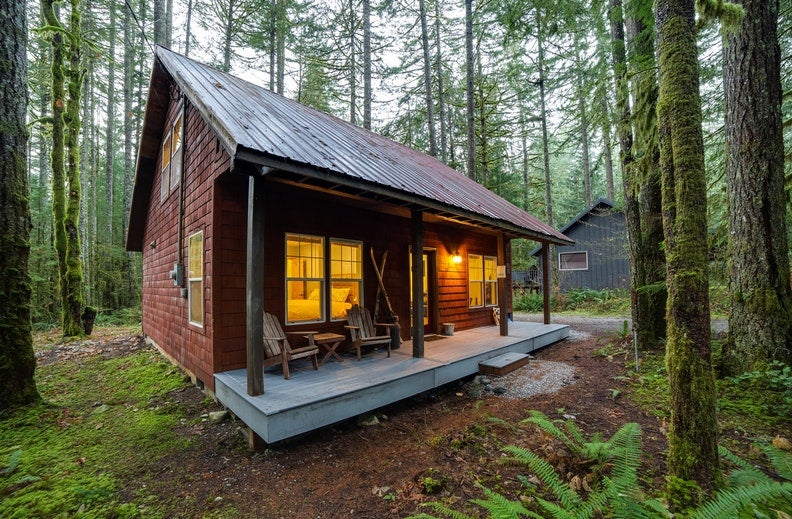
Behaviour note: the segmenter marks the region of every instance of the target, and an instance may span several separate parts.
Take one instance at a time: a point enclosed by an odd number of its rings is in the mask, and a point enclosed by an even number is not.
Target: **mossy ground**
[[[166,400],[168,393],[186,385],[184,376],[152,349],[145,349],[128,355],[108,359],[101,356],[90,356],[67,362],[53,363],[37,370],[37,384],[44,400],[41,404],[20,410],[0,419],[0,517],[16,518],[35,517],[157,517],[157,508],[146,504],[145,495],[137,495],[130,503],[126,479],[131,474],[145,474],[147,465],[167,453],[188,448],[188,442],[173,431],[180,419],[180,409]]]

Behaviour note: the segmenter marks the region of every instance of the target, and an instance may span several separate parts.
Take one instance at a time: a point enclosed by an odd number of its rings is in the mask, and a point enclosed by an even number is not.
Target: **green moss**
[[[173,431],[179,423],[179,409],[165,400],[168,392],[185,385],[182,375],[156,353],[146,351],[109,361],[94,356],[76,366],[74,362],[64,362],[38,368],[37,380],[42,396],[48,402],[21,410],[0,422],[0,467],[14,452],[21,451],[16,467],[10,473],[0,475],[0,517],[51,517],[79,515],[86,517],[153,517],[160,515],[144,493],[133,496],[118,491],[129,488],[127,480],[130,474],[145,474],[152,461],[173,451],[185,449],[189,442]],[[120,494],[135,501],[123,503]],[[145,515],[139,511],[138,504],[146,509]]]

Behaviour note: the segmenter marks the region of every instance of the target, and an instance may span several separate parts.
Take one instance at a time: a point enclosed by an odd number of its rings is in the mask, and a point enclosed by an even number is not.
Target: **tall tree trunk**
[[[429,145],[429,154],[434,157],[437,157],[437,149],[433,100],[431,85],[431,67],[428,28],[426,6],[426,0],[419,0],[419,12],[421,28],[421,36],[423,56],[423,72],[424,88],[426,104]]]
[[[637,189],[633,184],[630,172],[633,166],[632,148],[633,144],[632,117],[630,104],[629,81],[622,0],[610,0],[610,24],[617,113],[618,117],[617,131],[619,139],[620,159],[626,223],[629,249],[631,312],[634,330],[638,329],[640,318],[638,289],[644,278],[643,266],[639,259],[639,250],[641,241],[640,214],[638,203]]]
[[[192,30],[191,26],[192,20],[192,15],[194,0],[188,0],[186,15],[185,34],[185,38],[184,55],[189,57],[190,53],[190,48],[192,36]],[[127,8],[125,11],[129,11]]]
[[[172,48],[173,43],[172,39],[173,27],[173,0],[166,0],[165,17],[165,46],[168,48]]]
[[[165,0],[153,0],[153,13],[154,31],[153,35],[154,39],[154,44],[163,46],[167,46],[166,37],[167,37],[166,20],[166,9]]]
[[[615,190],[613,170],[612,143],[611,117],[606,95],[604,93],[601,97],[601,102],[603,114],[602,125],[603,149],[604,162],[606,178],[606,187],[608,199],[615,200]]]
[[[277,67],[277,4],[278,0],[274,0],[269,3],[269,87],[272,92],[276,91]]]
[[[34,378],[36,362],[32,344],[31,325],[31,281],[28,269],[31,223],[28,193],[26,112],[27,108],[27,25],[24,0],[6,0],[0,6],[0,58],[4,79],[0,84],[0,118],[4,123],[0,128],[0,195],[0,248],[0,295],[3,302],[3,310],[0,314],[0,327],[4,338],[0,343],[0,412],[38,401],[39,397]]]
[[[84,299],[83,294],[83,264],[81,256],[79,225],[82,190],[80,174],[80,150],[79,139],[82,123],[80,113],[83,80],[85,73],[81,51],[81,39],[82,29],[80,0],[71,0],[69,31],[71,35],[68,50],[69,65],[66,71],[68,96],[64,117],[66,125],[67,174],[68,192],[64,224],[66,235],[66,277],[64,297],[67,305],[68,320],[64,323],[64,336],[82,336],[85,332],[82,321]]]
[[[223,21],[224,25],[223,44],[222,48],[223,58],[223,63],[221,69],[225,72],[230,72],[231,60],[233,29],[233,19],[234,15],[233,6],[233,2],[229,2],[227,5],[228,9],[225,14],[225,18]],[[162,0],[155,0],[155,5]],[[155,21],[155,32],[156,30],[156,19]]]
[[[438,115],[440,122],[440,158],[442,162],[447,163],[447,140],[446,109],[442,62],[441,39],[440,8],[439,9],[440,0],[434,0],[435,14],[435,43],[436,47],[435,64],[438,87],[437,95]]]
[[[584,190],[584,199],[585,207],[588,208],[592,206],[592,185],[590,161],[589,146],[589,128],[588,113],[584,78],[585,70],[585,64],[581,58],[580,54],[581,50],[581,44],[576,34],[575,40],[576,54],[575,58],[576,64],[575,80],[578,100],[578,116],[580,119],[580,134],[582,153],[582,170]]]
[[[357,87],[356,36],[356,24],[355,17],[354,0],[349,0],[348,4],[349,16],[350,60],[349,64],[350,84],[350,122],[356,125],[357,93]]]
[[[108,39],[108,56],[107,105],[107,119],[105,137],[105,213],[104,244],[111,245],[113,241],[114,172],[113,168],[115,128],[115,51],[116,29],[116,14],[114,5],[112,2],[108,7],[110,11],[110,15]]]
[[[465,18],[466,22],[465,29],[466,61],[466,113],[467,135],[467,174],[469,178],[476,180],[477,176],[475,168],[476,164],[475,150],[476,150],[475,142],[474,109],[474,72],[473,35],[473,21],[472,0],[465,0],[466,13]]]
[[[661,179],[657,141],[657,84],[654,37],[654,18],[643,1],[631,0],[628,28],[628,42],[635,103],[633,157],[635,161],[627,173],[630,178],[634,196],[638,196],[638,210],[639,232],[635,240],[637,244],[636,259],[639,275],[636,281],[637,303],[635,327],[640,349],[658,348],[666,334],[665,310],[667,297],[665,285],[666,272],[665,255],[661,245],[664,238],[661,211]]]
[[[277,60],[277,76],[276,89],[277,93],[283,95],[285,86],[285,56],[286,22],[286,0],[278,0],[276,4],[277,22],[276,26],[277,34],[276,40]]]
[[[668,491],[673,503],[692,499],[687,487],[679,484],[680,480],[696,482],[706,493],[722,483],[717,447],[718,427],[715,408],[716,396],[711,361],[707,234],[707,200],[694,8],[694,0],[655,0],[657,34],[659,91],[657,104],[664,232],[667,263],[667,287],[668,291],[666,363],[671,397],[671,421],[668,433],[669,449],[667,459],[669,479]]]
[[[728,373],[737,373],[758,368],[774,358],[792,363],[792,296],[790,286],[784,182],[784,150],[781,108],[780,49],[777,36],[779,8],[779,0],[740,0],[746,13],[738,29],[727,32],[724,43],[724,84],[726,111],[727,186],[729,205],[729,274],[731,298],[729,325],[730,340],[724,359]]]
[[[363,0],[363,76],[364,82],[363,105],[363,127],[370,130],[371,126],[372,85],[371,82],[371,25],[370,0]]]
[[[544,30],[540,11],[537,9],[536,17],[537,31],[537,41],[538,55],[537,64],[539,76],[538,82],[540,93],[540,113],[542,136],[543,166],[545,189],[545,206],[546,220],[550,227],[554,225],[552,190],[550,165],[549,158],[549,140],[547,128],[547,121],[545,75],[544,70],[545,66],[544,59]],[[555,262],[555,246],[548,244],[548,277],[551,281],[552,285],[557,285]]]

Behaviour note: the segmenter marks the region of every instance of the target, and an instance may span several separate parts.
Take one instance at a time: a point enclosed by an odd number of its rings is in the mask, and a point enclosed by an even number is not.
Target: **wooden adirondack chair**
[[[347,310],[347,319],[348,323],[345,327],[350,333],[351,340],[355,347],[357,352],[357,359],[361,360],[361,350],[363,346],[378,345],[387,345],[387,356],[390,357],[391,351],[391,337],[389,331],[393,324],[383,323],[373,323],[371,316],[368,310],[357,305],[353,305],[351,309]],[[388,332],[382,335],[377,335],[377,326],[385,327]]]
[[[312,337],[319,332],[311,331],[304,331],[284,333],[280,323],[274,315],[264,312],[263,316],[264,324],[264,368],[281,363],[285,379],[290,379],[288,363],[293,360],[309,357],[311,358],[314,370],[318,370],[318,364],[317,355],[319,351]],[[307,336],[310,345],[298,348],[291,348],[286,335],[296,335]]]

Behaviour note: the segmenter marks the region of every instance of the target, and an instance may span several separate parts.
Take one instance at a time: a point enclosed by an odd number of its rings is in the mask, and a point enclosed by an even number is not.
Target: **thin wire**
[[[149,48],[153,55],[154,53],[154,48],[148,39],[142,26],[130,4],[128,0],[124,0],[125,5],[134,19],[137,26],[145,42]]]

